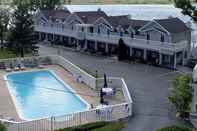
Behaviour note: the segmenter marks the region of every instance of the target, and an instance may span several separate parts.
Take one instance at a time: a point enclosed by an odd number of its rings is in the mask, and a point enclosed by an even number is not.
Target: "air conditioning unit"
[[[196,84],[197,82],[197,63],[195,67],[194,66],[193,76],[193,80]]]

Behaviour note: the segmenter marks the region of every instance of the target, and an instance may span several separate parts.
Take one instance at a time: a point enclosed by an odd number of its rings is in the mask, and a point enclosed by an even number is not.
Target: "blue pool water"
[[[68,114],[76,112],[83,111],[87,109],[87,104],[75,94],[71,93],[72,91],[67,84],[64,83],[56,77],[56,75],[50,71],[45,70],[45,71],[24,72],[20,73],[15,73],[7,75],[7,78],[10,92],[15,100],[15,103],[22,118],[22,119],[29,120],[41,118],[45,117],[61,115]]]

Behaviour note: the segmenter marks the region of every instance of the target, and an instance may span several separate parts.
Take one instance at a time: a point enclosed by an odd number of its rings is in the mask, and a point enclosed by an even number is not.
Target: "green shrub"
[[[158,131],[194,131],[192,129],[184,126],[173,125],[171,126],[162,128],[157,130]]]
[[[7,131],[6,126],[5,128],[5,124],[4,126],[0,121],[0,131]]]
[[[92,123],[84,125],[79,126],[77,127],[73,127],[64,129],[56,130],[59,131],[120,131],[123,127],[124,129],[124,123],[122,122],[99,122],[95,123]]]

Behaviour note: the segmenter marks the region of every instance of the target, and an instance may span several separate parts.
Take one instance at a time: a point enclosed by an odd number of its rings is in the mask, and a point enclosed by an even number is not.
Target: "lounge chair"
[[[12,69],[8,67],[6,67],[6,72],[12,72]]]
[[[20,69],[17,65],[15,68],[14,66],[14,71],[19,71]]]
[[[39,70],[40,69],[44,69],[45,68],[44,65],[38,65]]]
[[[24,66],[20,66],[20,70],[23,70],[21,71],[26,70],[26,67]]]

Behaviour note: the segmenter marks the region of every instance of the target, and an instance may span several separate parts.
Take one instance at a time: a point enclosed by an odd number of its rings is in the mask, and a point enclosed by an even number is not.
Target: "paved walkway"
[[[109,57],[95,56],[87,55],[83,53],[71,51],[63,49],[59,49],[59,51],[55,48],[50,47],[46,46],[40,46],[40,54],[42,55],[53,54],[57,54],[58,51],[61,55],[75,64],[91,70],[92,71],[98,70],[101,75],[103,72],[106,72],[108,76],[120,77],[124,78],[128,86],[130,92],[134,101],[134,115],[132,119],[127,122],[127,126],[123,131],[154,131],[158,128],[178,122],[176,118],[173,110],[168,101],[168,97],[171,89],[171,82],[176,75],[181,74],[177,71],[173,71],[163,68],[153,67],[148,65],[128,63],[120,62],[114,59]]]

